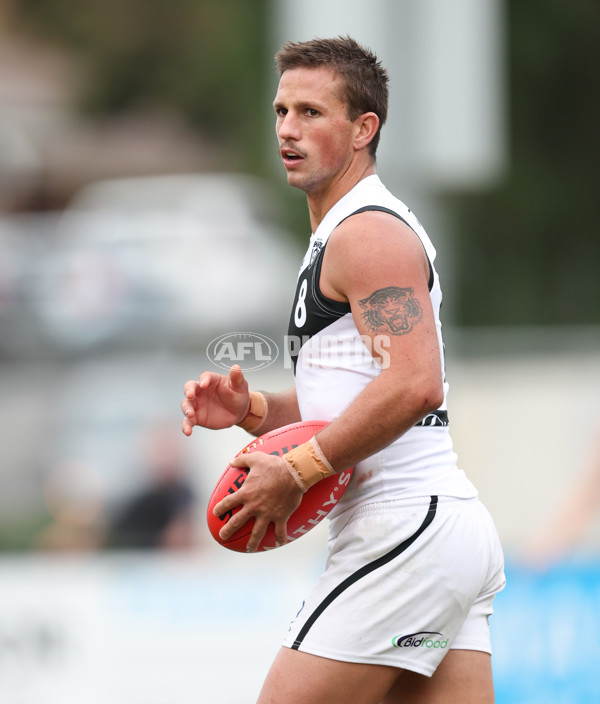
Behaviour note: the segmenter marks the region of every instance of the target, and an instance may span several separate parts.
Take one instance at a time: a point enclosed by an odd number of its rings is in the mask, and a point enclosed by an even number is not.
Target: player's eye
[[[320,114],[319,113],[316,109],[308,108],[306,110],[306,114],[310,117],[315,117]]]
[[[287,114],[287,109],[282,107],[280,107],[275,109],[276,115],[279,117],[285,117]]]

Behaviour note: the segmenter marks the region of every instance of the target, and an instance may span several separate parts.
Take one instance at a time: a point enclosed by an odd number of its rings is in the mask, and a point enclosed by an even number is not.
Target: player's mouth
[[[293,168],[303,161],[304,157],[298,152],[294,150],[287,148],[280,148],[280,154],[285,167],[288,168]]]

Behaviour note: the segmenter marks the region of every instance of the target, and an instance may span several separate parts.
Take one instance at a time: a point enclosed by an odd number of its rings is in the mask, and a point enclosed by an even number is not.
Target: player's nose
[[[277,126],[277,133],[281,141],[290,140],[296,141],[300,138],[299,125],[299,120],[289,111],[285,116],[281,118]]]

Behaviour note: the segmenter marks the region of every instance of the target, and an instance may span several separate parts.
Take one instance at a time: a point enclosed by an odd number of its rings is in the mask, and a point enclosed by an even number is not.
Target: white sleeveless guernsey
[[[444,372],[444,351],[439,313],[442,297],[438,275],[433,266],[436,252],[424,229],[410,209],[387,190],[377,176],[373,175],[361,181],[332,207],[311,237],[308,249],[301,266],[288,332],[288,351],[295,365],[297,395],[302,419],[332,421],[345,410],[370,381],[381,372],[355,326],[349,304],[328,299],[320,292],[319,279],[324,251],[331,232],[345,219],[358,212],[377,210],[388,212],[404,221],[419,236],[428,257],[430,268],[429,288],[438,337],[444,386],[444,400],[440,408],[382,450],[357,464],[351,481],[342,498],[330,514],[332,533],[336,517],[361,504],[407,498],[436,495],[471,498],[477,495],[477,491],[457,464],[449,431],[446,401],[448,389]]]

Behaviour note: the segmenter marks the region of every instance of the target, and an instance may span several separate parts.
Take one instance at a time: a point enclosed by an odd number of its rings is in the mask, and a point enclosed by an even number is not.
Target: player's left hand
[[[214,508],[213,513],[219,516],[241,505],[240,510],[232,516],[219,533],[221,539],[227,540],[252,517],[255,521],[247,547],[247,552],[255,552],[265,534],[270,523],[274,524],[275,536],[278,543],[283,544],[287,543],[287,520],[300,504],[303,494],[291,475],[283,460],[279,457],[261,452],[255,452],[236,456],[229,464],[234,467],[248,467],[250,471],[242,487],[237,491],[221,500]]]

